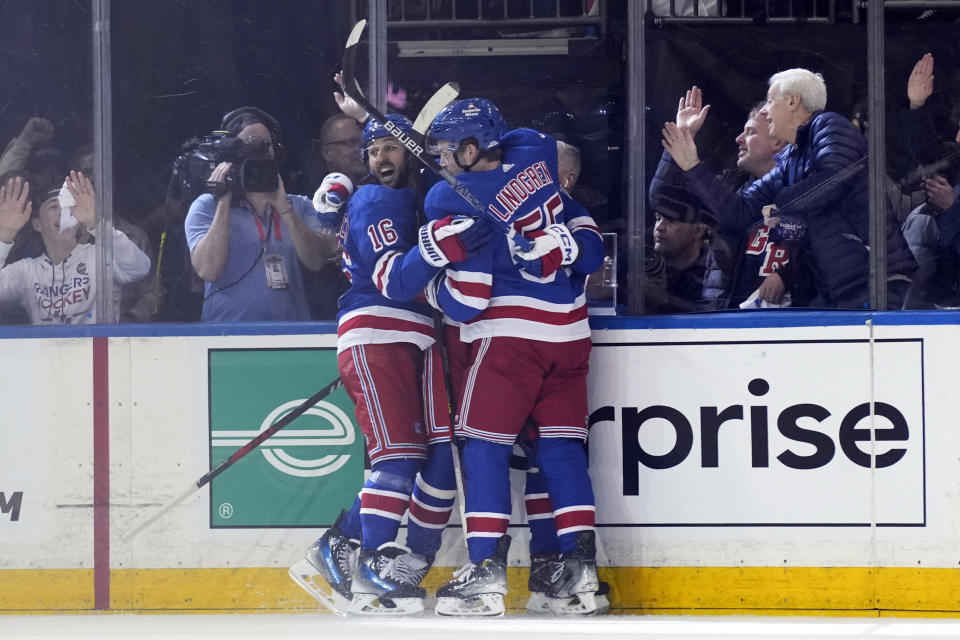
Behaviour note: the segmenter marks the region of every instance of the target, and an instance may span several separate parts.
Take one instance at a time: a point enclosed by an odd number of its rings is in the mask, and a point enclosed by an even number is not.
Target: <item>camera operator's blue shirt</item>
[[[310,315],[304,284],[303,269],[293,244],[292,234],[278,214],[273,216],[278,221],[261,220],[259,227],[246,201],[232,204],[230,211],[228,257],[223,273],[214,281],[205,283],[204,298],[201,320],[209,322],[251,321],[295,321],[310,320]],[[191,252],[207,233],[213,220],[217,202],[213,194],[202,194],[191,204],[184,223],[187,242]],[[281,254],[287,269],[288,285],[286,289],[274,289],[268,286],[263,258],[265,254]],[[312,230],[323,231],[310,200],[304,196],[287,195],[295,211]]]

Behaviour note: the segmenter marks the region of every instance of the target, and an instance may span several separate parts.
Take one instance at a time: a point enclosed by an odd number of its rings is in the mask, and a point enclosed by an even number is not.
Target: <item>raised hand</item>
[[[67,188],[76,201],[71,210],[74,216],[87,230],[92,230],[96,223],[95,194],[92,183],[82,172],[71,171],[66,180]]]
[[[702,106],[702,91],[696,86],[694,86],[686,92],[685,96],[680,98],[675,122],[679,128],[688,131],[694,138],[701,128],[711,105]]]
[[[365,109],[359,105],[356,101],[344,92],[334,92],[334,98],[342,112],[361,123],[365,121],[369,116]],[[343,79],[342,74],[338,72],[334,75],[334,80],[342,89],[343,85]]]
[[[25,125],[19,136],[25,142],[34,146],[42,144],[50,140],[54,133],[54,126],[49,120],[38,117],[31,117]]]
[[[699,164],[699,159],[696,145],[689,131],[682,129],[672,122],[667,122],[662,131],[662,145],[681,169],[687,171]]]
[[[5,185],[0,185],[0,241],[7,243],[12,243],[16,235],[29,219],[32,211],[32,204],[29,198],[29,183],[19,177],[9,179]]]
[[[916,63],[908,79],[908,84],[907,91],[911,109],[916,109],[922,107],[933,92],[933,83],[934,77],[933,73],[934,61],[932,54],[927,53]]]

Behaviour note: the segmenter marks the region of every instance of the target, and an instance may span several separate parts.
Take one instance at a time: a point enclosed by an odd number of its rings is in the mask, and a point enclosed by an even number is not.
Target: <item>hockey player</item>
[[[563,198],[558,190],[556,140],[528,129],[509,130],[496,107],[486,99],[476,98],[456,101],[438,114],[428,133],[428,147],[472,194],[534,243],[526,253],[504,239],[493,238],[487,250],[445,270],[427,290],[428,298],[460,326],[460,338],[470,345],[470,365],[461,386],[457,433],[465,438],[463,458],[470,563],[455,573],[453,580],[438,590],[437,614],[478,616],[503,614],[506,589],[506,562],[510,539],[506,533],[511,512],[509,470],[512,447],[529,415],[537,423],[540,439],[535,461],[544,475],[552,503],[561,556],[546,594],[557,611],[587,613],[595,611],[596,578],[593,495],[582,444],[586,436],[586,379],[591,344],[583,288],[572,281],[574,271],[593,272],[602,261],[602,240],[594,227],[581,244],[573,236],[577,229],[564,226]],[[439,220],[452,213],[471,215],[473,210],[448,183],[440,183],[430,190],[425,205],[429,220]]]
[[[529,551],[530,555],[530,569],[528,581],[529,597],[525,608],[532,613],[548,613],[552,611],[551,602],[545,592],[550,588],[550,581],[560,560],[560,548],[553,517],[553,509],[544,475],[536,465],[535,459],[536,445],[536,428],[528,423],[528,428],[518,441],[511,463],[514,468],[525,470],[524,504],[530,531]],[[565,224],[580,245],[595,243],[599,230],[588,211],[570,195],[579,177],[581,167],[579,148],[558,139],[557,143],[560,190],[564,206]],[[608,593],[609,586],[600,580],[596,597],[597,613],[604,612],[609,609]],[[574,265],[572,283],[583,290],[588,273],[583,270],[590,265],[578,260]],[[555,608],[560,603],[553,602]]]
[[[431,378],[421,382],[421,375],[440,370],[428,360],[434,340],[430,308],[418,294],[443,265],[462,260],[485,243],[492,228],[483,220],[445,218],[418,228],[416,213],[416,171],[405,148],[390,135],[383,124],[371,119],[362,132],[362,156],[369,169],[372,181],[359,187],[348,202],[340,233],[344,268],[351,285],[338,302],[338,366],[365,437],[372,470],[354,505],[307,551],[306,562],[291,568],[291,576],[336,613],[404,615],[422,611],[424,590],[417,586],[433,562],[433,541],[420,544],[408,536],[409,551],[394,545],[401,519],[407,509],[415,477],[428,454],[428,444],[444,439],[447,424],[425,423],[424,403],[432,404],[435,396],[421,394],[434,388]],[[390,122],[408,134],[413,126],[404,116],[390,115]],[[317,586],[315,573],[332,589],[328,593]],[[453,486],[443,488],[453,494]]]

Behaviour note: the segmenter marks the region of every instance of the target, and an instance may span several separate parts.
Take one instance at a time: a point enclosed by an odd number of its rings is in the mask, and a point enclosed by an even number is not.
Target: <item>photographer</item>
[[[207,183],[213,192],[200,195],[191,205],[184,224],[193,268],[206,283],[201,320],[205,321],[310,320],[301,265],[313,271],[320,269],[334,253],[335,245],[332,236],[323,235],[310,201],[307,197],[287,194],[278,173],[276,161],[280,147],[280,127],[271,116],[253,107],[242,107],[225,115],[220,128],[225,135],[219,141],[222,154]]]

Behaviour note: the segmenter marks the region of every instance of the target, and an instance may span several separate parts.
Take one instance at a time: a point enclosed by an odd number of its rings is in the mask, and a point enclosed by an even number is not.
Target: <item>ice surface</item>
[[[503,618],[474,620],[436,617],[430,613],[422,617],[395,619],[345,619],[321,613],[284,614],[240,613],[204,615],[91,613],[54,615],[0,615],[0,637],[4,640],[102,638],[109,640],[167,640],[171,638],[201,640],[263,638],[290,640],[360,638],[367,640],[426,640],[436,638],[463,640],[506,639],[564,640],[569,638],[663,640],[809,639],[842,640],[869,638],[922,640],[929,638],[960,638],[960,621],[951,619],[715,616],[653,616],[611,615],[593,618],[543,618],[509,615]]]

